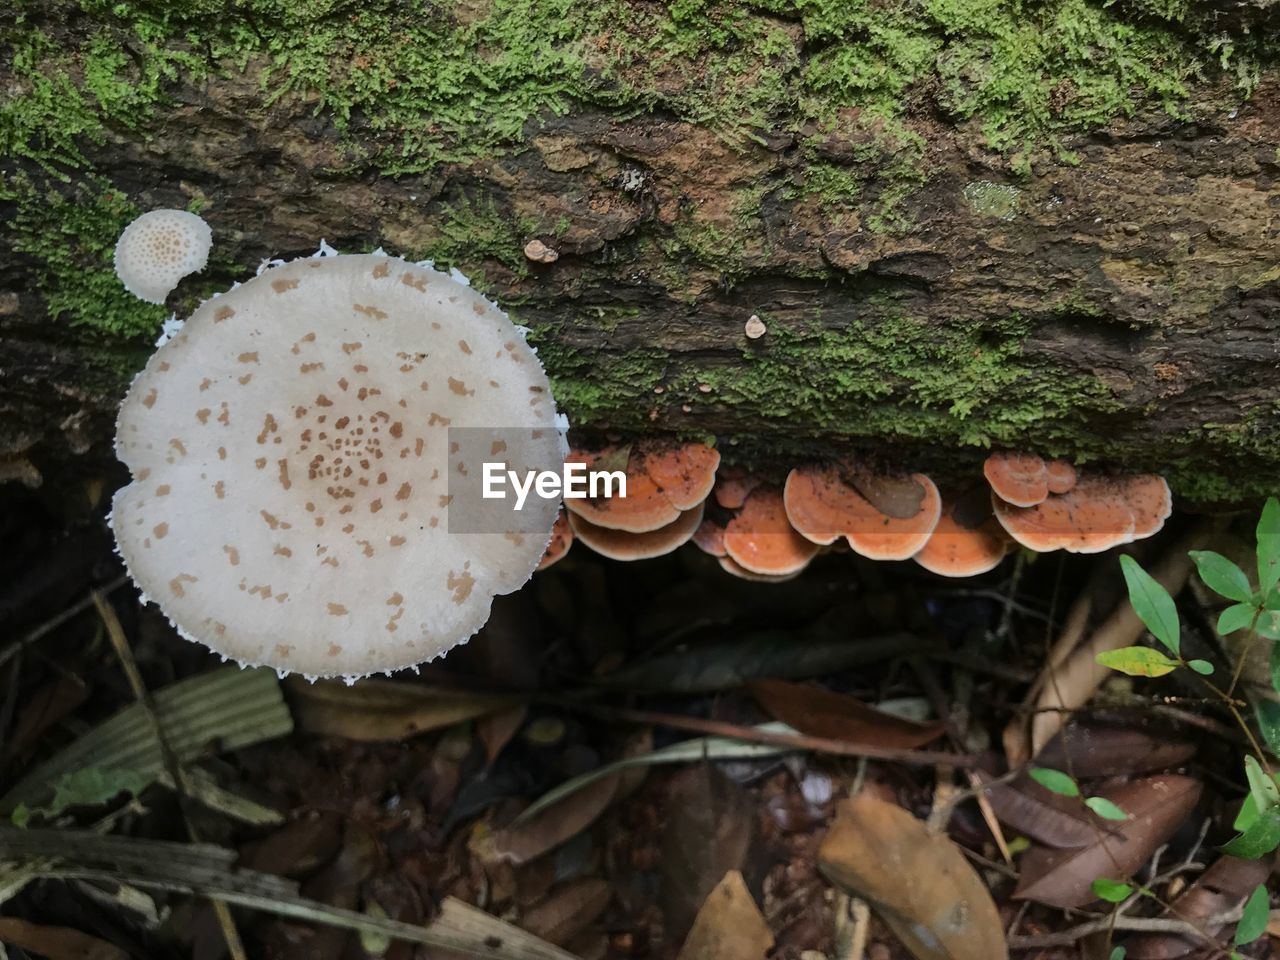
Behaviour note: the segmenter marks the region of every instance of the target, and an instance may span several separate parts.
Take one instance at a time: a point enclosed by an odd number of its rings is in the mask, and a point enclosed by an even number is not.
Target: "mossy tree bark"
[[[321,238],[348,252],[377,248],[458,266],[529,328],[575,427],[716,437],[729,457],[778,461],[860,451],[947,472],[972,471],[989,446],[1005,445],[1164,473],[1191,500],[1240,502],[1280,485],[1280,71],[1271,65],[1267,7],[1056,1],[1037,4],[926,0],[886,12],[821,1],[658,5],[611,0],[586,13],[571,4],[494,0],[444,9],[405,4],[121,3],[28,0],[1,24],[0,192],[0,470],[29,479],[107,455],[114,405],[165,316],[246,275],[263,259],[311,253]],[[128,300],[110,274],[110,245],[138,209],[196,206],[215,229],[216,262],[161,310]],[[560,254],[554,264],[531,263],[522,250],[534,238]],[[758,341],[742,332],[752,314],[768,326]]]

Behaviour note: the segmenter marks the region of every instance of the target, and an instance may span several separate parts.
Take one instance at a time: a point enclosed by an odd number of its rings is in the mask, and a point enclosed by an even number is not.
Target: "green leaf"
[[[1132,885],[1124,882],[1105,878],[1100,878],[1092,881],[1091,888],[1096,897],[1111,903],[1117,903],[1123,901],[1136,890]]]
[[[1180,629],[1177,611],[1173,600],[1166,589],[1146,572],[1131,556],[1122,555],[1120,561],[1128,588],[1129,598],[1134,610],[1150,632],[1176,656],[1180,654]]]
[[[1223,853],[1247,859],[1258,859],[1280,847],[1280,807],[1274,807],[1261,813],[1255,821],[1237,837],[1222,847]]]
[[[1255,799],[1259,810],[1265,810],[1280,803],[1280,788],[1272,778],[1265,771],[1257,759],[1251,755],[1246,755],[1244,761],[1246,777],[1250,790],[1250,795]]]
[[[1264,506],[1257,528],[1257,554],[1259,585],[1260,591],[1265,597],[1280,581],[1280,501],[1275,497],[1270,497]]]
[[[1201,659],[1194,659],[1187,662],[1187,666],[1196,672],[1201,675],[1207,676],[1214,673],[1214,666],[1208,661]]]
[[[1232,827],[1238,832],[1244,833],[1260,818],[1261,810],[1252,795],[1246,795],[1243,799],[1241,806],[1234,820]]]
[[[1251,601],[1253,593],[1248,577],[1237,565],[1222,555],[1212,551],[1191,551],[1189,555],[1195,563],[1200,577],[1208,587],[1223,597],[1241,602]]]
[[[1122,946],[1115,946],[1112,950],[1109,956],[1109,960],[1125,960],[1127,953],[1126,947]]]
[[[1122,821],[1128,819],[1128,814],[1114,803],[1106,798],[1095,796],[1084,800],[1086,806],[1099,816],[1107,820]]]
[[[1097,663],[1131,676],[1159,677],[1168,674],[1180,664],[1151,647],[1132,646],[1105,652],[1098,654],[1095,659]]]
[[[1220,614],[1217,625],[1217,632],[1224,636],[1249,627],[1252,623],[1257,609],[1249,603],[1239,603],[1226,608]]]
[[[1270,909],[1268,892],[1265,884],[1260,884],[1253,892],[1246,902],[1233,939],[1235,945],[1245,945],[1258,939],[1266,930],[1269,920]]]
[[[1071,797],[1079,796],[1079,788],[1073,779],[1066,773],[1050,768],[1033,767],[1028,771],[1033,780],[1056,794]]]
[[[1258,635],[1271,640],[1280,640],[1280,611],[1272,610],[1264,610],[1259,616],[1255,628]]]
[[[1258,698],[1254,702],[1255,714],[1261,734],[1273,752],[1280,752],[1280,704],[1270,700]],[[1253,760],[1252,756],[1246,759]]]

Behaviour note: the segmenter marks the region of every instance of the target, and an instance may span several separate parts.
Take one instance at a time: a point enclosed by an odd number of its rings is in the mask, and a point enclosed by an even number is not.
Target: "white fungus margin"
[[[212,234],[209,225],[195,214],[175,209],[159,209],[142,214],[125,228],[116,245],[114,259],[116,275],[130,293],[146,302],[161,304],[184,277],[205,268],[212,243]]]
[[[522,513],[522,532],[450,533],[450,427],[503,428],[502,458],[513,469],[559,469],[562,437],[549,383],[536,356],[502,311],[478,293],[441,273],[386,256],[340,255],[297,260],[270,270],[203,304],[137,377],[120,409],[115,448],[134,480],[116,495],[111,520],[121,555],[142,592],[158,603],[183,634],[245,664],[265,664],[304,675],[353,677],[410,666],[436,657],[474,633],[486,620],[493,595],[515,590],[531,576],[549,540],[559,505],[532,497]]]

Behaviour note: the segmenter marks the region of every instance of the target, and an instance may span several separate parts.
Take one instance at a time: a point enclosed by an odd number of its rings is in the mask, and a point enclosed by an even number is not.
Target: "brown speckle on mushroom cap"
[[[474,633],[486,621],[492,595],[513,591],[529,578],[548,543],[558,504],[531,496],[522,513],[529,532],[450,533],[450,427],[503,428],[503,459],[517,469],[558,470],[561,458],[554,403],[540,362],[504,314],[476,292],[442,274],[395,259],[371,255],[302,260],[279,266],[202,305],[175,337],[155,354],[122,403],[115,447],[135,479],[116,495],[112,523],[122,556],[139,585],[188,636],[235,660],[307,674],[356,676],[405,667],[433,658]],[[162,540],[151,532],[165,523]]]

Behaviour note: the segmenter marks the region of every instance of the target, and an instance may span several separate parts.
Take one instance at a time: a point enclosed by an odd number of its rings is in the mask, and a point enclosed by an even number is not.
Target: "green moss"
[[[502,213],[492,196],[474,200],[466,198],[433,211],[430,222],[434,235],[410,255],[410,259],[432,259],[441,270],[453,266],[467,266],[470,271],[486,261],[500,262],[518,277],[527,276],[529,268],[528,260],[523,254],[523,245],[538,229],[538,221]],[[484,278],[481,270],[472,277],[482,287]]]
[[[1046,445],[1074,438],[1087,415],[1118,407],[1099,382],[1024,361],[1020,347],[1026,324],[1015,317],[995,331],[973,322],[957,321],[944,328],[897,316],[876,320],[855,319],[842,329],[770,329],[769,342],[747,347],[738,364],[688,371],[672,380],[677,387],[710,382],[719,401],[754,410],[766,421],[802,423],[837,435],[907,439],[982,447],[1021,439],[1033,424]]]
[[[10,224],[13,247],[16,252],[34,258],[42,265],[36,281],[51,320],[86,326],[114,338],[127,339],[156,334],[168,312],[163,307],[142,302],[125,291],[114,272],[113,251],[120,232],[140,212],[119,192],[101,180],[78,184],[68,197],[52,190],[40,192],[27,177],[17,176],[0,180],[0,200],[14,204],[15,214]]]

